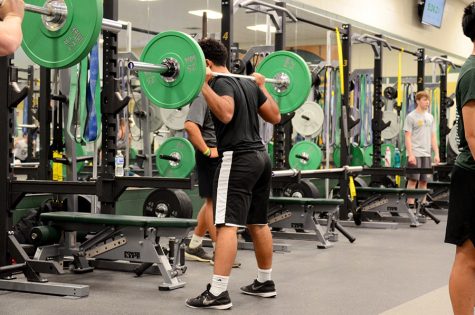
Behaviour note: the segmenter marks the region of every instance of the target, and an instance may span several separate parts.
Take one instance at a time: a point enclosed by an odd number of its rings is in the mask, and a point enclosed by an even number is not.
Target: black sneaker
[[[195,298],[191,298],[187,299],[185,303],[187,307],[194,308],[201,308],[218,309],[223,310],[230,309],[232,306],[228,291],[225,291],[220,294],[221,295],[215,296],[209,291],[212,285],[208,284],[206,290],[202,294]]]
[[[185,250],[185,257],[187,260],[194,261],[208,262],[211,261],[212,257],[204,250],[202,246],[199,246],[195,248],[191,248],[187,246]]]
[[[269,280],[263,283],[261,283],[256,279],[253,283],[247,286],[241,287],[240,290],[245,294],[263,297],[267,298],[271,297],[275,297],[277,294],[275,289],[275,285],[273,280]]]

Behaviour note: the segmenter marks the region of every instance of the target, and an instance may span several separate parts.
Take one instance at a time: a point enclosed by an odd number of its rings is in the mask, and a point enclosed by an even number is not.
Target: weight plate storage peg
[[[320,105],[314,102],[305,102],[301,107],[296,110],[294,118],[292,120],[292,125],[297,132],[303,136],[308,137],[317,137],[321,133],[323,125],[324,119],[324,114],[322,109]]]
[[[267,82],[266,87],[268,91],[279,105],[280,111],[283,115],[294,111],[302,105],[306,101],[311,90],[312,78],[309,68],[303,58],[296,54],[288,51],[277,51],[269,55],[260,62],[255,71],[270,79],[284,80],[287,83],[283,85]]]
[[[318,145],[312,142],[308,141],[302,141],[295,144],[292,148],[289,154],[289,163],[292,168],[300,170],[315,170],[319,168],[321,164],[322,158],[322,152]]]
[[[143,216],[164,218],[164,217],[187,218],[192,218],[193,212],[193,206],[190,197],[183,190],[177,189],[156,189],[149,194],[146,199],[143,206]]]
[[[187,139],[177,137],[173,137],[164,141],[156,151],[156,163],[159,174],[164,177],[179,178],[184,178],[188,177],[195,167],[195,152],[193,146]]]
[[[61,18],[39,14],[32,12],[25,12],[22,25],[23,37],[22,47],[27,56],[34,62],[39,65],[48,68],[68,68],[78,63],[87,56],[92,48],[97,42],[102,27],[103,7],[102,1],[98,0],[83,0],[79,1],[67,0],[46,1],[42,0],[27,0],[30,4],[39,6],[60,5],[68,13]]]
[[[157,65],[166,64],[174,69],[173,74],[169,76],[165,73],[143,71],[139,71],[139,77],[141,86],[146,96],[156,105],[163,108],[176,109],[191,103],[200,92],[205,79],[206,69],[205,59],[202,50],[196,41],[187,34],[175,31],[166,31],[161,33],[156,36],[147,44],[142,53],[140,61]]]

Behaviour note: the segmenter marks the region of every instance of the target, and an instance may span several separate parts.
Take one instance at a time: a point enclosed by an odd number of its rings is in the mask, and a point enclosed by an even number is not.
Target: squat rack
[[[5,188],[0,191],[0,279],[8,278],[16,271],[20,270],[23,266],[16,269],[11,265],[7,255],[9,238],[8,233],[11,226],[12,212],[26,193],[78,194],[97,195],[101,203],[103,213],[111,214],[115,213],[115,202],[127,187],[139,187],[183,189],[192,189],[192,183],[190,178],[179,179],[144,177],[114,177],[114,161],[116,146],[116,136],[117,128],[116,113],[128,104],[128,97],[123,98],[116,92],[117,86],[115,79],[117,75],[117,34],[110,31],[104,31],[103,67],[104,71],[103,86],[101,97],[102,125],[102,167],[100,175],[96,181],[84,182],[57,182],[49,180],[50,176],[50,171],[48,155],[50,143],[49,130],[50,123],[49,107],[51,96],[51,75],[49,69],[40,68],[40,80],[41,78],[39,113],[42,135],[40,141],[40,166],[38,172],[40,180],[30,181],[17,181],[11,167],[13,160],[12,152],[13,144],[13,109],[28,95],[28,86],[20,90],[16,89],[17,85],[11,83],[12,56],[0,57],[0,87],[3,91],[0,95],[0,183]],[[118,0],[104,0],[104,17],[116,20],[118,16]],[[34,275],[38,276],[38,271],[33,270]],[[48,292],[45,286],[44,293]]]

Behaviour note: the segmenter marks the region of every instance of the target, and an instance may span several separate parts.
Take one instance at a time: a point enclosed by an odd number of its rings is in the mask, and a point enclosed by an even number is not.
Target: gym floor
[[[350,232],[358,239],[352,245],[341,235],[334,247],[326,250],[317,250],[314,241],[274,240],[275,243],[291,244],[291,252],[274,254],[273,274],[278,294],[276,298],[266,299],[239,294],[239,287],[249,284],[256,276],[256,266],[253,251],[240,250],[237,255],[243,266],[232,271],[229,289],[233,306],[226,314],[309,314],[363,314],[405,315],[418,314],[444,315],[452,313],[448,295],[447,282],[455,250],[453,246],[443,243],[446,221],[446,216],[441,216],[442,222],[436,226],[431,220],[416,229],[402,226],[397,229],[373,229],[351,228]],[[90,285],[89,297],[77,299],[31,294],[0,291],[0,314],[86,314],[209,314],[218,310],[196,310],[185,307],[185,299],[200,294],[211,279],[212,266],[207,263],[187,262],[188,270],[181,278],[188,283],[184,288],[168,292],[157,291],[161,276],[147,275],[137,279],[130,273],[96,270],[90,274],[77,275],[49,276],[50,281]]]

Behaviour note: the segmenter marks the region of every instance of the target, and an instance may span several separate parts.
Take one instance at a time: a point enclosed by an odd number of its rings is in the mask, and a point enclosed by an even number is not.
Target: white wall
[[[317,13],[375,32],[379,30],[384,34],[415,45],[429,47],[442,53],[446,52],[449,56],[463,59],[471,53],[473,46],[469,39],[463,35],[461,27],[461,18],[467,1],[457,0],[447,0],[441,29],[421,24],[417,15],[417,0],[301,0],[288,2],[290,7],[294,5],[306,8]]]

